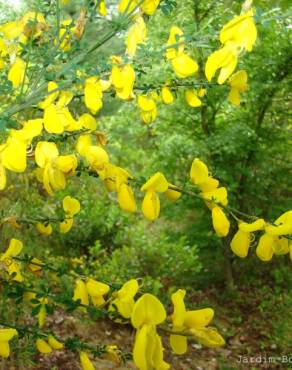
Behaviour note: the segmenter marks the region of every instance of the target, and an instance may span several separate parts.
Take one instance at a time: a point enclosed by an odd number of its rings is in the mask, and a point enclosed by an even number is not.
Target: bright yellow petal
[[[79,355],[80,355],[80,361],[82,370],[95,370],[95,368],[91,361],[90,360],[88,356],[85,352],[81,351]]]
[[[250,245],[250,233],[246,232],[243,231],[239,229],[234,236],[231,242],[231,248],[234,254],[241,258],[245,258],[247,257]]]
[[[193,160],[190,173],[190,177],[192,182],[196,185],[198,185],[204,183],[208,180],[208,172],[209,174],[208,168],[205,163],[200,160],[200,159],[197,158]]]
[[[64,348],[64,345],[54,337],[51,335],[49,335],[48,338],[48,344],[53,348],[51,349],[59,350]]]
[[[38,338],[36,341],[36,346],[39,352],[45,354],[51,353],[52,351],[52,349],[46,341],[42,339]]]
[[[166,318],[166,312],[164,307],[162,304],[154,295],[146,293],[139,298],[136,302],[134,306],[131,318],[132,325],[136,328],[140,328],[143,324],[157,325],[163,322]]]
[[[119,206],[125,211],[134,213],[135,211],[136,213],[137,208],[134,196],[133,190],[127,184],[123,183],[119,188],[118,193],[118,198]]]
[[[185,336],[175,335],[170,335],[170,345],[172,349],[174,352],[175,353],[179,355],[185,354],[187,351],[187,339]]]
[[[213,226],[217,236],[221,237],[225,237],[228,235],[230,227],[230,223],[225,214],[221,208],[217,206],[215,206],[212,210],[212,216]]]
[[[265,222],[264,219],[258,219],[252,223],[250,223],[240,222],[239,225],[238,224],[240,230],[244,232],[253,232],[261,230],[263,230],[265,226]]]
[[[157,193],[151,190],[148,190],[145,195],[142,204],[142,211],[144,216],[149,220],[153,221],[159,217],[160,211],[160,201],[158,196]]]
[[[256,253],[259,259],[260,259],[263,261],[270,261],[272,258],[274,253],[273,246],[275,239],[276,238],[272,235],[264,233],[266,234],[262,235],[260,239],[256,249]]]

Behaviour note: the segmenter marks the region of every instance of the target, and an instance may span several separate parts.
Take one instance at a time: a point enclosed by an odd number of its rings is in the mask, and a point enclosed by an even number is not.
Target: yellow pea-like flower
[[[251,237],[250,239],[250,234],[249,232],[245,232],[239,229],[234,236],[231,242],[231,248],[234,254],[241,258],[245,258],[247,257],[250,245]]]
[[[190,173],[190,177],[192,182],[196,185],[204,184],[209,178],[209,172],[208,168],[204,162],[197,158],[195,158],[192,163]]]
[[[48,354],[52,352],[53,351],[50,345],[43,339],[38,338],[36,341],[36,346],[39,352],[44,354]]]
[[[177,56],[171,60],[171,63],[174,71],[179,78],[185,78],[189,77],[193,75],[197,72],[199,67],[198,66],[197,62],[190,57],[186,54],[182,54],[182,55]]]
[[[134,213],[137,209],[136,201],[135,200],[133,191],[130,186],[125,183],[124,183],[120,185],[118,192],[118,201],[121,208],[122,209],[128,212]]]
[[[8,73],[8,80],[12,82],[14,88],[16,88],[22,84],[25,77],[25,63],[21,58],[17,57],[11,67]]]
[[[149,15],[153,15],[157,8],[160,2],[160,0],[144,0],[141,4],[141,9],[145,14]]]
[[[136,54],[137,46],[145,41],[147,34],[147,28],[142,16],[138,16],[135,21],[134,25],[131,26],[128,33],[126,41],[126,47],[127,45],[126,53],[131,57],[132,57]]]
[[[110,288],[108,285],[97,281],[93,279],[89,279],[86,283],[86,287],[87,291],[91,298],[95,306],[98,307],[102,306],[105,302],[105,300],[103,296],[109,292]]]
[[[161,97],[164,104],[168,105],[173,103],[174,99],[173,95],[169,87],[165,86],[163,86],[161,92]]]
[[[113,305],[117,307],[117,309],[121,316],[125,318],[130,318],[133,310],[134,304],[134,298],[138,291],[139,287],[139,285],[136,279],[132,279],[124,283],[124,284],[120,290],[114,293],[115,298],[112,302],[111,308],[109,309],[113,309]]]
[[[239,223],[239,229],[244,232],[253,232],[257,231],[262,230],[264,229],[265,225],[266,224],[264,219],[258,219],[252,223],[240,222]]]
[[[231,76],[237,65],[238,61],[238,50],[234,45],[230,44],[226,44],[225,46],[218,50],[212,53],[208,58],[205,67],[205,74],[208,81],[211,81],[219,68],[220,72],[218,78],[218,84],[222,84]]]
[[[129,13],[133,11],[137,6],[139,2],[139,0],[120,0],[118,10],[122,13],[126,12]]]
[[[238,106],[239,104],[240,106],[240,93],[245,91],[248,89],[247,80],[247,75],[246,71],[242,70],[234,74],[230,77],[228,82],[231,87],[231,89],[228,96],[228,100],[233,104]]]
[[[10,353],[10,349],[9,342],[14,336],[18,335],[18,333],[16,329],[11,328],[7,328],[5,329],[0,329],[0,357],[7,358],[9,357]]]
[[[272,235],[266,233],[260,237],[256,250],[256,253],[259,259],[266,262],[271,260],[273,256],[274,252],[273,245],[275,241],[275,237]]]
[[[184,39],[183,35],[184,35],[183,31],[178,27],[176,26],[172,26],[170,30],[169,39],[168,37],[166,55],[165,53],[166,58],[170,60],[174,58],[183,54],[184,50]],[[173,46],[175,47],[170,47]]]
[[[102,91],[101,84],[97,77],[91,77],[87,79],[86,79],[84,91],[85,104],[92,114],[96,114],[102,107],[103,106],[102,97],[103,96]]]
[[[82,304],[87,306],[89,305],[89,301],[88,292],[86,286],[86,284],[80,279],[79,278],[76,282],[75,290],[74,291],[73,300],[75,301],[79,299],[80,299],[81,303]]]
[[[138,329],[139,328],[146,324],[149,325],[156,325],[160,324],[165,321],[166,317],[166,312],[164,307],[160,301],[152,294],[146,293],[141,296],[134,304],[133,311],[131,317],[131,322],[134,328]]]
[[[63,208],[65,212],[68,216],[72,217],[78,213],[79,213],[80,209],[80,203],[77,199],[70,196],[65,196],[67,197],[64,197],[62,202]]]
[[[60,222],[59,227],[60,232],[64,234],[69,232],[70,231],[72,227],[74,222],[73,218],[66,218],[64,221]]]
[[[148,220],[153,221],[159,217],[160,211],[160,201],[158,196],[157,193],[151,190],[147,190],[142,203],[142,210],[143,214]]]
[[[205,192],[202,193],[202,195],[203,199],[218,203],[223,204],[221,205],[226,206],[228,203],[228,198],[227,189],[224,187],[220,187],[211,191]]]
[[[82,128],[83,128],[94,131],[97,127],[97,123],[95,118],[89,114],[88,113],[84,113],[84,114],[80,116],[79,121],[80,124]]]
[[[106,16],[107,15],[107,11],[106,7],[105,0],[101,0],[99,3],[98,8],[98,13],[103,16]]]
[[[54,336],[50,335],[48,337],[48,343],[51,347],[52,349],[57,350],[63,349],[64,347],[63,343],[62,343],[55,338]]]
[[[27,166],[26,153],[26,143],[12,136],[9,137],[1,154],[2,160],[2,165],[7,169],[14,172],[21,173],[25,171]]]
[[[227,44],[225,43],[231,42],[239,47],[245,48],[249,53],[252,49],[257,37],[257,31],[253,17],[253,10],[250,10],[240,15],[235,17],[225,25],[223,27],[220,33],[220,40],[222,44]]]
[[[218,237],[225,237],[228,235],[230,227],[230,223],[228,219],[223,211],[219,206],[215,206],[212,210],[212,220],[214,229]]]
[[[85,352],[81,351],[79,355],[80,357],[80,361],[82,369],[83,370],[95,370],[95,368],[88,356]]]
[[[38,107],[41,109],[44,109],[48,107],[58,98],[60,91],[54,91],[58,89],[58,85],[54,81],[50,81],[48,84],[48,95],[42,102],[38,103]]]
[[[199,99],[197,91],[193,89],[189,89],[185,91],[185,98],[189,106],[194,107],[200,107],[202,104],[201,100]]]

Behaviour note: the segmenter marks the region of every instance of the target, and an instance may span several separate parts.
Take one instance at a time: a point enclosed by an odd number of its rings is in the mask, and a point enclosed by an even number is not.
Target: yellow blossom
[[[11,239],[8,248],[0,257],[0,262],[3,262],[4,266],[10,275],[15,274],[14,278],[12,279],[21,283],[24,279],[21,273],[19,263],[15,260],[12,258],[19,255],[23,248],[23,246],[22,242],[16,239]]]
[[[131,26],[128,32],[126,43],[127,48],[126,53],[131,57],[133,57],[136,53],[137,46],[145,41],[147,34],[147,28],[142,16],[138,16],[135,21],[134,25]]]
[[[248,89],[247,80],[247,74],[245,70],[241,70],[234,74],[229,78],[229,82],[228,82],[231,87],[231,89],[229,93],[228,98],[231,103],[235,105],[240,105],[240,92],[244,92]]]
[[[10,328],[6,328],[4,329],[0,329],[0,357],[7,358],[9,357],[10,353],[9,341],[15,336],[19,334],[18,333],[16,329]]]
[[[21,58],[17,57],[11,67],[8,73],[8,80],[12,82],[14,88],[16,88],[22,84],[24,80],[25,74],[25,63]]]

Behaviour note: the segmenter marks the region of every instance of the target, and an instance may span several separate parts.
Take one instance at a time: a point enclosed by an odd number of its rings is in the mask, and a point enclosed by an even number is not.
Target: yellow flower
[[[272,235],[265,233],[266,234],[262,235],[260,239],[256,249],[256,253],[259,259],[266,262],[271,260],[273,256],[274,253],[273,246],[275,239],[276,238]]]
[[[161,92],[161,97],[164,104],[168,105],[173,103],[174,99],[173,95],[169,87],[165,86],[163,86]]]
[[[222,209],[218,206],[214,206],[212,210],[212,220],[214,229],[218,237],[225,237],[228,235],[230,227],[230,223]]]
[[[10,136],[7,140],[6,144],[2,148],[1,156],[2,160],[2,165],[7,169],[11,171],[21,173],[25,171],[27,163],[26,158],[26,142],[18,139],[12,136]]]
[[[238,61],[238,50],[233,44],[227,43],[224,47],[212,53],[208,58],[205,67],[205,74],[208,81],[211,81],[215,74],[218,69],[221,69],[218,77],[218,84],[222,84],[231,76],[237,65]]]
[[[78,200],[70,196],[65,196],[67,197],[64,197],[62,202],[63,206],[63,208],[67,216],[72,217],[78,213],[79,213],[80,209],[80,204]]]
[[[176,58],[171,59],[172,66],[174,71],[179,78],[186,78],[191,76],[195,74],[198,70],[198,63],[186,54],[185,55],[184,53],[180,55],[175,57]]]
[[[118,202],[120,207],[125,211],[133,213],[136,212],[137,208],[136,202],[135,200],[133,191],[130,186],[125,183],[122,183],[118,191]]]
[[[225,187],[221,187],[210,191],[208,191],[201,193],[203,199],[216,203],[219,203],[225,206],[228,204],[227,194],[227,190]],[[214,205],[212,202],[211,207]]]
[[[79,299],[81,304],[87,306],[89,305],[88,291],[87,290],[85,283],[80,279],[79,278],[76,282],[75,290],[74,291],[73,300],[76,301]]]
[[[0,356],[4,358],[8,358],[10,354],[10,351],[9,342],[14,336],[18,335],[18,331],[12,328],[8,328],[6,329],[0,329]]]
[[[86,283],[86,288],[88,293],[91,298],[94,305],[94,306],[98,307],[102,306],[105,302],[105,300],[103,296],[109,292],[110,287],[106,284],[96,281],[93,279],[89,279]]]
[[[47,313],[46,309],[46,305],[48,302],[47,298],[42,298],[40,301],[41,304],[40,309],[38,313],[38,320],[39,328],[43,328],[45,324],[46,315]]]
[[[193,160],[190,172],[190,176],[191,180],[195,185],[199,185],[205,183],[208,179],[209,173],[208,168],[204,162],[197,158]]]
[[[274,223],[274,225],[267,225],[265,229],[265,230],[268,234],[277,236],[282,235],[292,234],[292,211],[287,211],[278,218]]]
[[[56,159],[56,167],[65,174],[67,175],[71,174],[75,174],[74,173],[78,165],[77,159],[75,155],[73,153],[72,155],[58,156]]]
[[[138,291],[139,287],[138,283],[136,279],[131,279],[123,285],[121,289],[112,295],[116,298],[112,301],[111,308],[109,309],[113,310],[115,305],[120,315],[125,318],[130,318],[133,310],[134,304],[134,298]]]
[[[134,98],[133,90],[135,79],[135,72],[132,66],[128,64],[123,66],[114,65],[111,73],[110,80],[114,87],[116,91],[116,95],[121,99],[125,100],[129,100]]]
[[[14,88],[16,88],[22,84],[25,76],[25,63],[21,58],[17,57],[11,67],[8,73],[8,80],[12,82]]]
[[[64,348],[64,345],[53,336],[51,335],[49,335],[48,338],[48,343],[51,347],[52,349],[59,350]]]
[[[175,26],[172,26],[170,30],[169,39],[168,37],[167,46],[167,50],[165,55],[167,59],[171,60],[172,59],[183,54],[184,50],[184,39],[183,35],[184,35],[183,31],[179,28]]]
[[[85,113],[81,115],[79,119],[79,123],[81,127],[82,128],[87,129],[92,131],[96,130],[97,127],[97,123],[95,118],[89,114],[87,113]]]
[[[166,370],[170,368],[170,365],[163,360],[163,352],[164,350],[160,336],[157,334],[155,326],[147,324],[145,324],[137,330],[133,352],[133,358],[134,362],[138,369],[142,370],[155,369]]]
[[[107,11],[105,2],[106,1],[102,0],[99,2],[98,9],[98,13],[103,16],[106,16],[107,15]]]
[[[184,332],[191,335],[200,343],[208,347],[218,347],[223,346],[225,342],[221,335],[214,329],[206,327],[212,320],[215,312],[210,308],[191,311],[186,311],[185,304],[184,305],[185,290],[180,289],[175,293],[173,293],[171,298],[174,306],[174,310],[172,315],[173,329],[174,332]],[[184,354],[187,350],[187,337],[185,336],[175,334],[170,336],[170,344],[173,350],[177,354]]]
[[[58,89],[58,85],[54,81],[50,81],[48,84],[48,93],[49,93],[45,99],[39,103],[38,102],[38,106],[40,109],[44,109],[48,107],[58,98],[60,91],[56,89]],[[58,91],[55,91],[56,90]]]
[[[265,221],[263,219],[259,219],[252,223],[239,222],[239,226],[238,224],[239,229],[237,232],[234,236],[231,242],[231,248],[234,254],[236,254],[238,257],[243,258],[247,257],[250,245],[251,239],[251,233],[263,229],[265,225]]]
[[[146,218],[152,221],[158,218],[160,211],[160,201],[157,192],[165,193],[168,189],[168,183],[166,179],[162,173],[159,172],[154,175],[141,187],[141,191],[145,191],[146,193],[142,203],[142,212]]]
[[[202,103],[198,96],[198,94],[196,90],[192,89],[189,89],[185,91],[185,98],[188,104],[192,107],[198,107],[202,105]]]
[[[164,307],[160,301],[153,295],[148,293],[145,293],[135,302],[132,313],[131,318],[131,322],[133,327],[137,329],[141,327],[146,324],[147,325],[158,325],[165,321],[166,317],[166,312]]]
[[[44,339],[38,338],[36,342],[36,346],[39,352],[43,354],[48,354],[52,352],[54,350],[59,350],[64,348],[64,345],[53,336],[49,334],[47,343]]]
[[[134,25],[131,26],[128,32],[127,38],[126,41],[126,47],[127,45],[126,53],[131,57],[133,57],[136,53],[137,46],[145,41],[147,34],[147,28],[142,16],[138,16],[135,21]]]
[[[247,80],[247,74],[245,70],[241,70],[229,77],[229,82],[228,82],[231,87],[231,89],[229,93],[228,98],[231,103],[235,105],[240,105],[240,92],[244,92],[248,89]]]
[[[92,170],[99,171],[104,170],[105,167],[108,162],[109,164],[109,157],[107,153],[102,147],[98,146],[91,145],[87,147],[86,147],[84,151],[85,157],[89,165]]]
[[[250,52],[252,49],[257,37],[257,30],[254,22],[253,15],[253,11],[249,9],[249,11],[241,15],[235,17],[225,25],[223,27],[220,33],[220,40],[222,44],[227,44],[225,43],[231,42],[239,47],[243,48]]]
[[[43,354],[47,354],[52,352],[53,350],[51,346],[43,339],[38,338],[36,341],[36,346],[39,352]]]
[[[44,109],[44,126],[47,132],[57,134],[62,134],[65,130],[72,131],[79,129],[77,123],[71,114],[68,108],[60,106],[56,104],[52,104]]]
[[[153,15],[157,8],[160,2],[160,0],[144,0],[141,5],[141,9],[145,14],[149,15]]]
[[[88,356],[85,352],[81,351],[79,355],[80,357],[80,361],[82,369],[83,370],[95,370],[95,368],[91,361],[90,360]]]
[[[137,6],[139,2],[139,0],[120,0],[118,10],[122,13],[126,12],[129,13],[133,11]]]
[[[23,246],[22,242],[16,239],[11,239],[10,242],[8,249],[0,256],[0,262],[3,262],[5,267],[9,274],[9,275],[14,274],[13,280],[20,282],[24,280],[22,275],[20,271],[20,267],[19,263],[14,260],[13,257],[15,257],[19,255],[23,248]]]
[[[183,194],[179,191],[172,189],[168,188],[166,192],[164,194],[168,200],[173,201],[175,201],[179,199],[182,195]],[[168,186],[170,186],[174,188],[176,188],[176,186],[172,184],[169,183]]]
[[[64,234],[69,232],[71,229],[73,225],[74,221],[72,217],[67,217],[69,218],[65,218],[61,223],[60,221],[59,228],[60,232]]]
[[[234,236],[231,242],[231,249],[238,257],[243,258],[247,257],[250,245],[251,238],[250,237],[250,233],[245,232],[240,230],[238,230]]]
[[[92,114],[96,114],[102,107],[103,106],[102,97],[102,91],[101,84],[97,77],[91,77],[86,79],[85,84],[84,93],[85,103],[86,107],[90,110]]]
[[[156,297],[151,294],[146,293],[137,300],[134,306],[131,318],[131,322],[134,328],[138,329],[136,335],[133,353],[133,358],[136,366],[141,370],[153,368],[156,369],[169,369],[169,365],[163,361],[163,349],[161,340],[156,331],[156,325],[158,325],[165,321],[166,317],[166,312],[161,302]]]
[[[147,124],[152,122],[156,119],[157,115],[157,107],[155,102],[152,98],[145,96],[142,95],[138,96],[138,104],[141,110],[141,117],[145,124],[146,122]]]

